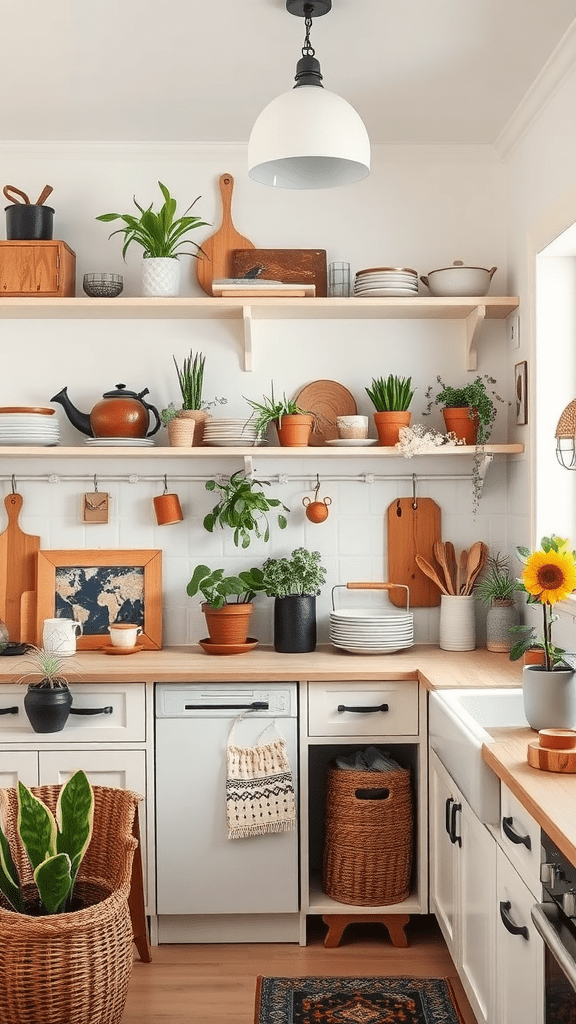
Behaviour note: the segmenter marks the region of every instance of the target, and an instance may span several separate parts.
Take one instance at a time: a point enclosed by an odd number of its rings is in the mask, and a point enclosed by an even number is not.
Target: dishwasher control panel
[[[222,684],[209,683],[183,684],[158,683],[155,688],[156,718],[190,718],[234,717],[245,713],[260,717],[295,717],[297,712],[296,703],[296,683],[279,683],[272,686],[228,683]]]

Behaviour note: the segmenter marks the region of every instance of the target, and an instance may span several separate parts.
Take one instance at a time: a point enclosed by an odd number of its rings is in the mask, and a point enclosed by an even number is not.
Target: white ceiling
[[[285,0],[47,0],[4,0],[2,59],[0,69],[0,139],[7,141],[141,141],[246,142],[257,114],[275,96],[291,87],[304,36],[304,22],[286,12]],[[575,17],[576,0],[334,0],[331,13],[313,22],[311,38],[321,64],[326,88],[343,96],[361,113],[373,143],[493,144]]]

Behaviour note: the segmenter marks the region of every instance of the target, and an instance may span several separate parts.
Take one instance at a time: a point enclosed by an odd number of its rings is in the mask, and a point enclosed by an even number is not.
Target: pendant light
[[[256,181],[276,187],[298,189],[316,189],[349,184],[368,176],[370,169],[370,143],[366,129],[359,115],[347,101],[323,88],[320,66],[310,42],[310,32],[313,17],[329,13],[333,0],[285,0],[288,13],[305,18],[306,33],[301,57],[298,61],[293,89],[277,97],[264,109],[255,122],[248,145],[249,176]]]

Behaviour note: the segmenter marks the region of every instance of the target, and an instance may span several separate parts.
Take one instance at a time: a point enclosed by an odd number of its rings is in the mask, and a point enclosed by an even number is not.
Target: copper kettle
[[[50,400],[62,405],[70,422],[79,430],[88,436],[99,437],[127,437],[138,438],[149,437],[156,433],[160,426],[160,417],[157,409],[143,399],[149,392],[148,388],[139,393],[126,390],[126,384],[118,384],[114,390],[106,392],[93,408],[89,415],[81,412],[75,407],[69,398],[66,386]],[[150,429],[150,416],[151,412],[156,420]]]

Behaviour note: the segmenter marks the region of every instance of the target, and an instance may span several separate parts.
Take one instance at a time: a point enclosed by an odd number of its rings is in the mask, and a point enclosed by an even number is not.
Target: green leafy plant
[[[202,353],[193,354],[191,349],[189,356],[184,359],[180,368],[174,355],[173,359],[177,373],[182,399],[182,408],[188,410],[200,410],[202,406],[202,395],[204,375],[205,357]]]
[[[22,783],[18,782],[18,833],[31,863],[38,892],[41,913],[57,914],[71,910],[73,890],[81,862],[91,838],[93,827],[94,800],[92,788],[84,772],[79,770],[61,787],[55,814]],[[37,911],[25,903],[17,870],[13,860],[7,838],[0,828],[0,888],[15,911],[26,914]]]
[[[103,222],[110,222],[118,220],[124,221],[124,226],[111,233],[110,238],[117,234],[121,234],[125,237],[122,252],[124,260],[128,248],[133,241],[144,249],[144,258],[173,258],[178,259],[180,255],[190,255],[197,258],[202,248],[191,240],[184,237],[191,231],[208,224],[198,216],[186,216],[201,196],[198,196],[181,217],[175,219],[177,202],[170,194],[166,186],[159,181],[158,184],[165,201],[158,213],[153,212],[153,203],[145,210],[133,196],[134,203],[140,215],[111,213],[100,215],[96,219]],[[185,250],[186,245],[194,246],[196,251]]]
[[[174,404],[175,403],[170,403],[166,408],[162,409],[160,415],[163,426],[167,427],[169,422],[178,416],[178,411]]]
[[[414,395],[415,388],[412,387],[412,378],[399,377],[391,374],[386,378],[373,378],[370,387],[365,389],[375,408],[378,412],[385,411],[407,411]]]
[[[54,652],[31,645],[30,649],[25,662],[32,665],[32,671],[26,673],[18,679],[19,684],[27,682],[30,687],[48,689],[68,689],[68,682],[63,674],[65,663],[68,668],[68,661],[61,658]],[[37,681],[30,681],[31,675],[39,675],[42,677]]]
[[[433,404],[440,405],[449,408],[468,408],[472,410],[477,410],[479,426],[477,444],[481,445],[488,442],[497,411],[495,402],[505,403],[504,399],[488,386],[496,383],[495,379],[489,375],[477,376],[471,383],[458,387],[445,384],[440,375],[436,378],[439,390],[433,399],[433,387],[429,386],[425,393],[427,405],[424,415],[429,415]]]
[[[474,585],[474,593],[477,598],[489,605],[496,601],[512,600],[515,593],[522,589],[520,583],[510,572],[508,558],[498,552],[493,556],[488,556],[484,570]]]
[[[254,568],[241,572],[236,576],[225,576],[223,569],[210,570],[208,566],[200,563],[195,569],[186,589],[188,596],[193,597],[200,592],[207,603],[215,609],[220,609],[226,604],[235,603],[228,598],[235,598],[237,603],[246,603],[251,602],[256,593],[263,590],[263,575],[261,570]]]
[[[271,397],[263,396],[262,401],[247,399],[246,400],[253,410],[250,420],[254,420],[254,425],[258,439],[262,437],[270,423],[274,423],[277,427],[281,427],[282,417],[286,415],[307,415],[306,410],[301,409],[295,400],[288,399],[284,393],[281,399],[275,399],[273,387]]]
[[[267,513],[281,509],[285,512],[291,511],[279,499],[267,498],[262,490],[262,485],[269,486],[269,482],[248,479],[241,470],[231,475],[228,483],[209,480],[204,484],[207,491],[219,490],[221,498],[203,521],[204,528],[211,533],[216,526],[231,528],[234,532],[234,542],[237,547],[241,541],[242,548],[248,548],[253,534],[267,542],[270,534]],[[278,526],[283,530],[287,525],[287,520],[281,511],[277,513]]]
[[[280,598],[293,595],[318,595],[325,582],[326,569],[321,565],[319,551],[309,551],[302,547],[292,551],[291,558],[268,559],[264,562],[262,570],[262,588],[266,595]]]

